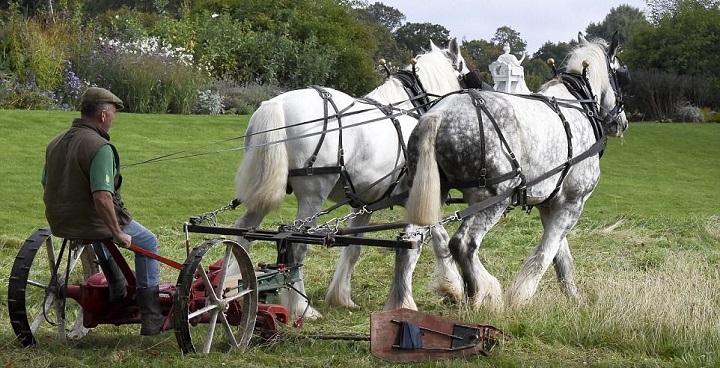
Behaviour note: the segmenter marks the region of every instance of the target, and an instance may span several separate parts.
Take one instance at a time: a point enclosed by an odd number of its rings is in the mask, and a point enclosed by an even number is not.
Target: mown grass
[[[414,295],[421,310],[470,322],[492,324],[512,335],[512,341],[495,349],[490,356],[417,364],[421,366],[715,366],[720,364],[720,246],[720,198],[715,191],[720,174],[720,124],[633,124],[623,140],[612,140],[602,160],[603,178],[569,240],[576,260],[576,277],[584,299],[580,306],[567,302],[558,289],[551,271],[544,277],[533,303],[526,307],[494,313],[448,304],[433,294],[426,285],[432,280],[433,264],[430,250],[424,251],[414,277]],[[6,311],[0,315],[0,365],[8,367],[113,366],[134,367],[218,365],[266,366],[382,366],[387,364],[371,356],[368,342],[330,341],[308,337],[319,334],[369,334],[369,314],[382,309],[392,273],[393,251],[366,247],[353,279],[353,300],[360,306],[354,310],[325,308],[322,300],[339,250],[312,247],[307,260],[306,283],[311,298],[325,318],[307,323],[302,329],[288,329],[280,340],[239,353],[181,356],[172,333],[156,337],[139,337],[137,326],[103,326],[70,347],[48,340],[33,349],[22,349],[15,340]],[[183,261],[185,254],[181,225],[190,216],[221,207],[233,197],[233,175],[242,154],[239,150],[124,168],[124,198],[138,220],[159,234],[164,256]],[[15,254],[25,237],[44,224],[40,179],[45,144],[75,118],[75,113],[31,111],[0,111],[0,151],[3,159],[0,168],[0,305],[7,309],[7,281]],[[242,135],[248,117],[145,115],[119,113],[111,135],[126,164],[209,144],[184,154],[226,150],[241,146],[242,140],[215,143]],[[540,237],[541,227],[535,212],[527,215],[516,209],[488,234],[479,257],[507,289],[522,261]],[[284,208],[264,221],[264,229],[292,220],[295,206],[291,196]],[[270,261],[275,258],[272,244],[254,246],[253,260]],[[397,209],[376,214],[375,222],[399,221],[403,213]],[[230,225],[241,212],[232,210],[218,217],[222,224]],[[174,284],[177,272],[163,266],[162,279]],[[390,239],[394,232],[378,235]]]

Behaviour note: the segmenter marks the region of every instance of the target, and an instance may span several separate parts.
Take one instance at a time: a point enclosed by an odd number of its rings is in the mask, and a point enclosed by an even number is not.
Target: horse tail
[[[439,220],[442,214],[442,203],[440,193],[441,187],[439,170],[436,158],[435,141],[442,118],[442,112],[429,112],[422,117],[417,127],[418,141],[418,157],[415,173],[406,206],[406,220],[411,223],[423,226],[427,226],[433,224]]]
[[[246,150],[245,155],[236,173],[235,180],[237,198],[246,205],[247,211],[267,213],[280,207],[285,197],[289,170],[288,155],[285,143],[281,142],[287,138],[285,126],[284,110],[282,101],[264,101],[252,116],[248,125],[248,134],[254,134],[245,139]]]

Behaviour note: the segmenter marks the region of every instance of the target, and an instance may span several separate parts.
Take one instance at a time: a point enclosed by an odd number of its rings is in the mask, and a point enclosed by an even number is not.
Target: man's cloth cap
[[[82,97],[81,102],[82,104],[87,103],[93,103],[97,104],[104,103],[110,103],[115,105],[118,109],[122,109],[124,106],[122,100],[108,90],[103,88],[97,87],[89,87],[85,92]]]

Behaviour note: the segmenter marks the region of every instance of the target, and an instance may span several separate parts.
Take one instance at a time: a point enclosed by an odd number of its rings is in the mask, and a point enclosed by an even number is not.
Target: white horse
[[[422,87],[428,92],[430,102],[437,97],[461,89],[460,79],[471,75],[461,54],[457,41],[452,39],[448,49],[438,49],[431,41],[431,51],[416,57],[417,81],[410,72],[392,76],[361,100],[330,88],[308,88],[290,91],[264,102],[250,119],[245,140],[246,153],[236,173],[236,196],[246,206],[246,213],[235,223],[238,228],[257,227],[269,212],[280,207],[287,193],[294,192],[298,202],[297,220],[304,226],[316,226],[318,215],[327,199],[340,203],[349,197],[356,216],[349,221],[349,227],[368,225],[371,214],[359,210],[361,206],[407,189],[401,170],[405,163],[405,142],[418,121],[413,101],[423,100]],[[350,295],[350,278],[360,253],[360,245],[343,247],[325,299],[325,305],[355,307]],[[405,307],[415,308],[411,290],[411,277],[419,251],[400,251],[409,255],[398,258],[403,261],[411,260],[412,267],[405,264],[397,266],[386,309]],[[461,281],[449,254],[437,254],[438,289],[443,290],[459,289]],[[297,292],[285,290],[280,297],[293,315],[314,318],[321,316]],[[292,244],[293,260],[302,265],[308,246],[304,244]],[[443,229],[438,229],[436,239],[450,238]],[[301,281],[294,286],[300,293],[305,294],[305,284]],[[384,112],[379,107],[392,104],[394,110]],[[386,114],[397,115],[398,111],[411,111],[391,119]],[[448,249],[445,244],[437,249]],[[399,124],[395,128],[392,119]]]
[[[580,298],[573,276],[573,261],[566,236],[576,223],[600,176],[599,161],[607,136],[621,136],[628,125],[622,106],[621,82],[629,79],[628,70],[617,61],[618,38],[616,32],[610,45],[601,40],[588,41],[579,33],[580,45],[570,53],[566,63],[566,71],[542,86],[538,95],[526,96],[480,91],[452,95],[440,101],[422,117],[408,144],[408,166],[412,189],[405,208],[408,221],[420,225],[433,225],[441,216],[441,203],[450,188],[459,188],[470,208],[456,213],[464,221],[449,242],[449,250],[460,267],[465,287],[465,296],[473,307],[502,308],[506,301],[512,306],[529,303],[544,272],[553,263],[562,290],[569,298]],[[542,238],[532,255],[527,257],[506,298],[502,298],[500,282],[482,266],[477,253],[484,236],[509,206],[514,205],[538,207],[544,231]]]

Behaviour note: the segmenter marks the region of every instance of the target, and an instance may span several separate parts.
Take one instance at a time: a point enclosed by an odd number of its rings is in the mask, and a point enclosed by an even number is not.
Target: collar
[[[80,117],[82,118],[76,118],[73,122],[71,127],[78,128],[90,129],[96,132],[102,137],[110,142],[110,137],[108,133],[100,128],[90,120]]]

